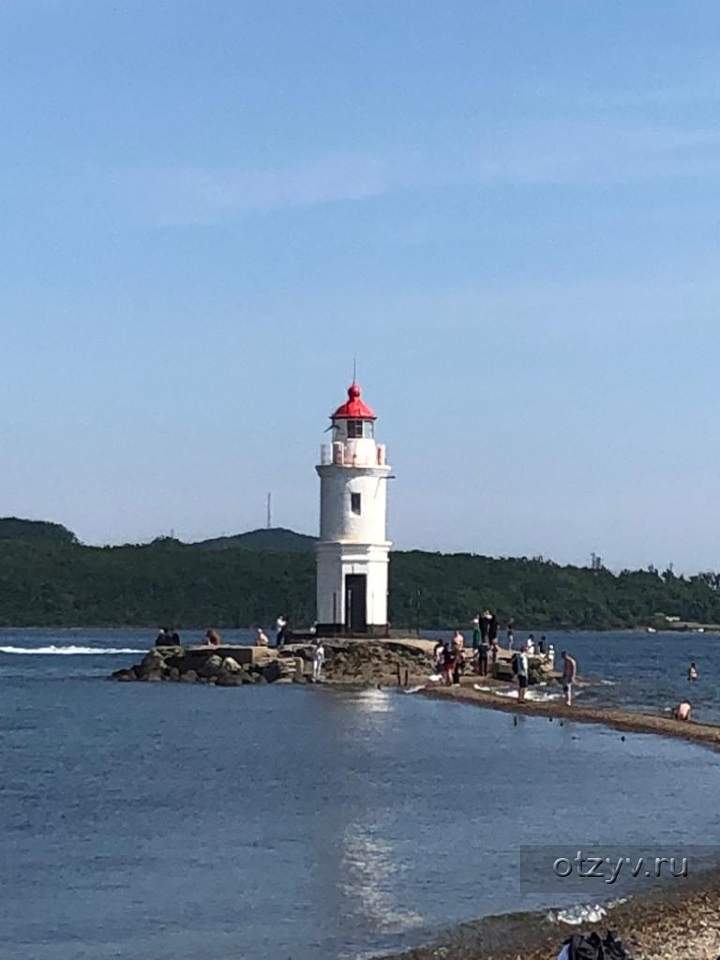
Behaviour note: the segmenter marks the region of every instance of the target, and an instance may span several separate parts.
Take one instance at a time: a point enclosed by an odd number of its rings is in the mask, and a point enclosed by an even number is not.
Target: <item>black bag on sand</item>
[[[567,954],[567,960],[632,960],[620,941],[616,939],[613,933],[608,932],[603,940],[595,931],[588,936],[574,935],[563,944],[568,947]]]

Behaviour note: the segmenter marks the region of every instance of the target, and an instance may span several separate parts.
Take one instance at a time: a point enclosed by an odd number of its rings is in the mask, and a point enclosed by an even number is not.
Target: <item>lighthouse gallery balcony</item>
[[[386,466],[386,449],[385,444],[376,444],[374,440],[362,439],[347,439],[349,440],[323,444],[320,451],[320,465],[325,466],[331,465],[349,467],[363,467]]]

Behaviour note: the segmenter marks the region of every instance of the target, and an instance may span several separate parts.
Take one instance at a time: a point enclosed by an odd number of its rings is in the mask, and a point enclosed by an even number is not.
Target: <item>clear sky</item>
[[[720,5],[714,0],[595,0],[243,2],[239,0],[6,0],[0,7],[0,321],[0,514],[57,520],[92,543],[145,540],[164,532],[191,540],[264,525],[265,492],[273,490],[275,524],[315,533],[318,503],[317,458],[329,412],[343,400],[356,354],[365,397],[375,407],[397,478],[391,487],[391,535],[397,546],[545,557],[584,563],[594,549],[613,567],[674,563],[677,569],[720,568],[718,399],[719,395]]]

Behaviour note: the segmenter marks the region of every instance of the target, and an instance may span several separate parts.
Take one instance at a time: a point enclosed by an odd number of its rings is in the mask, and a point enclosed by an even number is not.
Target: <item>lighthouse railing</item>
[[[353,440],[348,443],[337,441],[331,443],[322,444],[320,450],[320,465],[326,465],[367,467],[386,464],[386,449],[384,444],[361,446]]]

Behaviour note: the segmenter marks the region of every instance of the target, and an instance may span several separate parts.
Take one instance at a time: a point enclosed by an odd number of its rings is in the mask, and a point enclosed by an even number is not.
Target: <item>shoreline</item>
[[[475,690],[470,686],[448,687],[439,685],[426,686],[416,692],[426,697],[468,704],[487,709],[545,717],[562,721],[601,725],[624,732],[653,734],[707,745],[715,749],[720,749],[720,726],[716,725],[677,721],[671,717],[613,708],[574,706],[568,707],[563,703],[555,701],[526,701],[521,704],[514,700],[502,699],[497,695],[489,692]]]
[[[633,960],[716,960],[720,952],[720,867],[684,880],[668,881],[663,890],[658,886],[607,908],[607,912],[600,920],[571,924],[552,918],[558,908],[493,915],[459,924],[442,934],[432,943],[402,952],[383,955],[376,960],[515,960],[556,960],[564,940],[576,933],[605,932],[611,929],[623,943]]]

